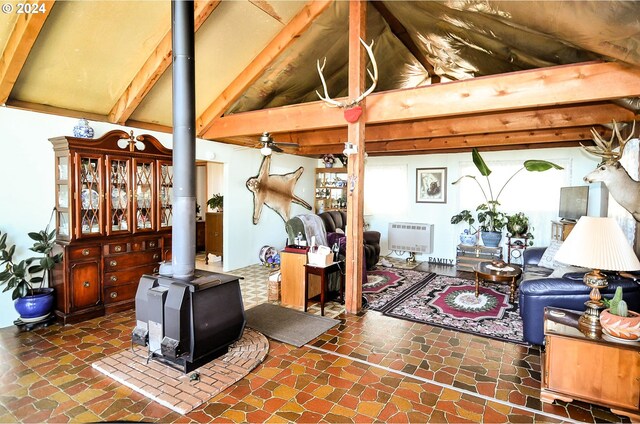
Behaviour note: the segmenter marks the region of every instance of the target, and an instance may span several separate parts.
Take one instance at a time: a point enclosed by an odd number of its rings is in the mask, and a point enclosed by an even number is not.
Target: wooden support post
[[[365,129],[366,97],[360,104],[364,111],[356,122],[348,124],[348,141],[357,147],[358,152],[349,156],[348,162],[347,217],[346,275],[345,306],[347,313],[358,313],[362,306],[362,286],[364,257],[363,256],[363,185],[364,173]],[[365,52],[361,45],[360,38],[366,41],[366,1],[350,0],[349,19],[349,99],[356,99],[364,90],[366,79],[365,70],[366,66],[365,57]]]

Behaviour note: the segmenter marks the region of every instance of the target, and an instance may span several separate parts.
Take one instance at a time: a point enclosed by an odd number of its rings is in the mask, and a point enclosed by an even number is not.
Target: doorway
[[[196,258],[196,268],[217,272],[222,272],[223,266],[223,246],[222,221],[223,217],[222,206],[218,211],[208,207],[208,200],[217,194],[223,196],[224,178],[224,164],[219,162],[200,161],[196,163],[196,202],[200,207],[196,225],[197,229],[196,246],[197,253]]]

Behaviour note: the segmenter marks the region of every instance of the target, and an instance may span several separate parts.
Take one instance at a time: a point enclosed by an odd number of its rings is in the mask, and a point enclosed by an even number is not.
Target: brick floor
[[[251,329],[246,329],[241,339],[231,346],[226,354],[187,374],[182,373],[166,365],[147,358],[147,350],[138,346],[111,355],[92,364],[93,368],[139,393],[180,414],[186,414],[244,377],[264,360],[270,347],[265,336]],[[191,375],[198,375],[198,380],[192,380]]]

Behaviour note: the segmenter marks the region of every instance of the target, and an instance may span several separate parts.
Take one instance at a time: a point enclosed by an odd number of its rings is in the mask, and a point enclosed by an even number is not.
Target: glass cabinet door
[[[70,193],[70,178],[69,159],[68,152],[64,152],[60,155],[56,155],[56,167],[55,171],[56,179],[56,220],[57,238],[68,240],[71,238],[70,205],[70,201],[69,197]]]
[[[101,174],[102,172],[102,158],[98,156],[83,155],[78,155],[76,161],[78,180],[78,191],[79,195],[76,200],[78,215],[77,232],[78,238],[82,237],[100,235],[104,235],[104,227],[102,223],[103,191]]]
[[[160,228],[168,228],[172,226],[172,206],[173,184],[173,167],[171,162],[165,161],[159,161],[160,176],[159,179],[159,222]]]
[[[135,228],[134,232],[148,231],[152,231],[156,229],[154,218],[154,204],[155,192],[153,184],[154,182],[154,168],[155,162],[152,160],[134,160],[134,203],[133,207],[134,213],[134,222]]]
[[[107,234],[122,233],[131,232],[132,228],[131,223],[131,174],[130,167],[131,162],[129,158],[108,157],[107,162],[108,181],[107,194],[107,215],[108,219],[107,230]]]

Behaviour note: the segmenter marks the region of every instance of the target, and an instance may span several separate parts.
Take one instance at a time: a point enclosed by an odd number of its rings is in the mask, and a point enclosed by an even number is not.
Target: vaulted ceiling
[[[640,1],[528,1],[450,0],[446,1],[377,1],[367,3],[367,42],[372,41],[380,77],[375,92],[366,99],[366,149],[369,154],[402,154],[464,150],[476,147],[495,149],[574,145],[589,138],[591,126],[607,137],[607,123],[634,120],[640,108]],[[325,77],[329,94],[339,100],[348,93],[348,2],[323,0],[307,2],[255,0],[245,1],[198,1],[194,3],[196,38],[196,128],[198,137],[246,146],[255,146],[260,132],[270,131],[278,141],[297,142],[300,148],[289,148],[287,152],[310,156],[341,152],[348,135],[343,111],[319,101],[315,90],[323,92],[315,62],[326,57]],[[0,17],[0,103],[12,107],[171,132],[171,24],[170,1],[55,1],[36,2],[37,9],[25,10],[25,3],[12,2]]]

